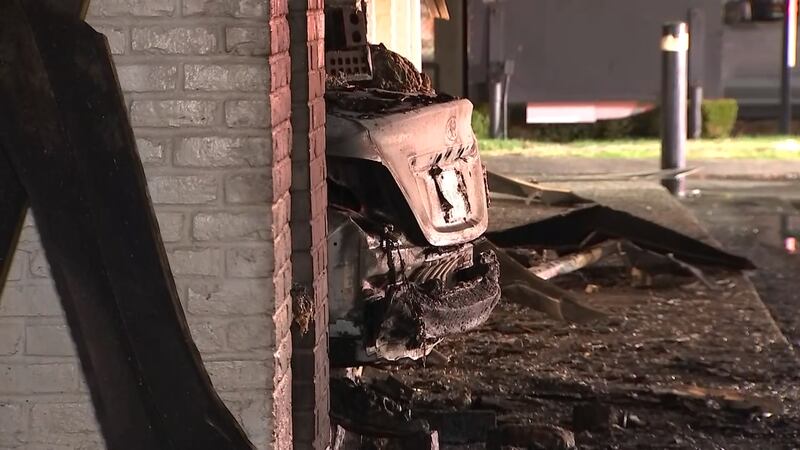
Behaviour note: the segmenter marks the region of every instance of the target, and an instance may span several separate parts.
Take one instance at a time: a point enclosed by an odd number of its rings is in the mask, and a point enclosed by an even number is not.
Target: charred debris
[[[626,268],[618,274],[638,286],[649,286],[668,276],[671,283],[698,282],[714,287],[704,274],[708,270],[753,270],[749,261],[655,223],[596,203],[566,190],[549,188],[484,170],[470,126],[471,103],[433,91],[430,80],[408,60],[380,45],[367,45],[363,14],[359,9],[335,9],[326,14],[328,37],[326,41],[329,188],[331,327],[331,413],[335,449],[438,449],[439,437],[470,434],[470,442],[486,442],[486,448],[574,448],[573,432],[555,426],[499,427],[493,413],[447,411],[419,408],[412,412],[415,391],[394,378],[363,380],[357,367],[404,363],[414,359],[426,364],[447,364],[447,360],[433,348],[442,339],[480,327],[502,299],[535,310],[566,323],[589,322],[607,315],[583,303],[581,296],[549,280],[610,266]],[[562,207],[562,213],[516,227],[487,233],[488,198],[519,203],[523,208]],[[599,426],[636,426],[639,420],[618,411],[587,407],[575,411],[576,422],[589,429]],[[447,152],[431,154],[425,145],[444,138]]]
[[[623,279],[635,287],[653,288],[658,283],[681,285],[699,283],[711,290],[719,289],[705,274],[710,272],[750,270],[756,268],[749,260],[723,251],[716,247],[628,213],[594,203],[567,191],[556,191],[489,172],[490,192],[525,198],[526,208],[549,208],[554,202],[564,208],[565,212],[517,227],[487,233],[475,247],[485,254],[493,254],[499,264],[499,276],[502,299],[543,313],[565,323],[587,322],[606,317],[605,313],[588,306],[582,301],[582,295],[562,288],[552,282],[560,277],[579,276],[582,271],[614,271],[614,277]],[[608,393],[609,398],[586,395],[587,402],[576,401],[573,411],[572,430],[549,424],[517,425],[498,425],[497,414],[491,410],[463,409],[458,405],[429,404],[427,398],[415,398],[415,391],[392,376],[360,378],[361,370],[340,371],[345,376],[332,379],[332,416],[336,449],[438,449],[439,441],[452,445],[482,444],[485,449],[518,448],[575,449],[575,433],[608,433],[611,429],[646,427],[645,421],[624,408],[625,398],[647,399],[653,403],[664,403],[665,407],[691,409],[710,402],[721,403],[730,414],[772,414],[774,408],[757,400],[737,393],[696,387],[683,390],[663,389]],[[413,323],[413,316],[421,307],[434,308],[446,298],[438,299],[434,290],[412,307],[403,299],[392,305],[395,317]],[[421,363],[429,365],[447,365],[448,359],[433,349]],[[491,183],[493,179],[503,179],[503,184]]]

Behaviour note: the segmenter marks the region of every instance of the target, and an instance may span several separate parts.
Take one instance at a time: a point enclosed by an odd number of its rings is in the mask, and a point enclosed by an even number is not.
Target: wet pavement
[[[483,328],[444,342],[437,348],[450,362],[408,364],[390,371],[370,370],[370,378],[392,373],[414,389],[417,410],[494,413],[500,426],[534,427],[541,443],[542,427],[551,431],[548,438],[565,443],[551,428],[574,432],[577,448],[686,449],[793,449],[800,441],[800,367],[792,342],[800,343],[800,321],[795,306],[800,288],[798,255],[787,254],[780,215],[795,212],[794,183],[781,186],[747,182],[736,185],[691,183],[695,196],[684,201],[698,219],[654,184],[617,182],[568,184],[581,195],[627,211],[698,238],[721,241],[726,248],[751,257],[761,269],[749,275],[722,271],[706,272],[710,287],[693,278],[668,277],[643,288],[637,287],[626,268],[609,262],[556,279],[557,284],[580,296],[588,304],[609,314],[608,318],[589,324],[569,325],[509,303],[502,303]],[[502,228],[551,214],[557,210],[531,210],[514,203],[493,203],[493,228]],[[465,443],[452,433],[439,433],[445,449],[486,449],[485,443]],[[529,448],[559,448],[552,443]],[[754,282],[764,297],[763,303],[754,289]],[[712,232],[710,236],[698,220]]]
[[[690,182],[689,187],[696,192],[683,202],[696,216],[716,239],[724,243],[727,248],[751,259],[760,268],[750,276],[762,299],[767,306],[786,337],[796,348],[800,347],[800,250],[800,182],[762,182],[749,180],[707,181]]]
[[[560,177],[581,174],[593,174],[626,173],[655,171],[659,170],[659,161],[655,159],[630,159],[565,157],[561,158],[524,156],[519,153],[495,156],[486,156],[482,158],[489,169],[512,176],[529,177],[544,179],[556,176]],[[709,160],[695,160],[690,158],[686,166],[701,169],[693,178],[728,180],[795,181],[800,180],[800,160],[773,160],[741,159]]]

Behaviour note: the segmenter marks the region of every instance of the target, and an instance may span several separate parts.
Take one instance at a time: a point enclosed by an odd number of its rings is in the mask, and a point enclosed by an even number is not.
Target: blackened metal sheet
[[[490,171],[485,171],[490,192],[507,194],[527,199],[530,201],[536,200],[547,205],[573,205],[585,203],[591,203],[591,201],[579,196],[568,190],[546,187],[521,180]]]
[[[517,246],[560,249],[572,251],[610,239],[627,239],[641,247],[662,254],[670,253],[680,260],[694,264],[714,266],[738,270],[750,270],[756,267],[747,259],[724,251],[698,240],[630,214],[600,205],[580,209],[539,221],[504,230],[487,233],[487,237],[494,243],[502,247],[513,247]]]
[[[0,144],[27,193],[86,377],[108,449],[252,449],[243,431],[214,391],[188,330],[171,275],[123,101],[104,37],[82,22],[37,14],[26,16],[17,0],[0,1],[0,124]]]

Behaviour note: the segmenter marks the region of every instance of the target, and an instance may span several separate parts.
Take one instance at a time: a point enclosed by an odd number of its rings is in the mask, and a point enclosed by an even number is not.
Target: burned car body
[[[485,321],[500,298],[498,265],[493,252],[478,252],[472,244],[485,233],[488,222],[488,195],[483,168],[471,126],[472,103],[443,95],[420,95],[353,87],[329,90],[327,96],[327,150],[329,201],[329,290],[331,362],[335,367],[424,356],[445,336],[471,329]]]

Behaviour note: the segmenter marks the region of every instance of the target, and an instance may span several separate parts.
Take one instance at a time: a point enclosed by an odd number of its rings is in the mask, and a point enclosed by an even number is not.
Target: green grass
[[[507,140],[479,139],[481,154],[489,155],[520,154],[525,156],[546,157],[626,158],[630,159],[643,158],[657,158],[660,154],[660,141],[656,139],[593,141],[579,141],[568,143],[541,142],[511,139]],[[739,137],[727,139],[708,139],[688,141],[688,158],[693,159],[800,159],[800,138],[781,136],[761,136],[757,137]]]

